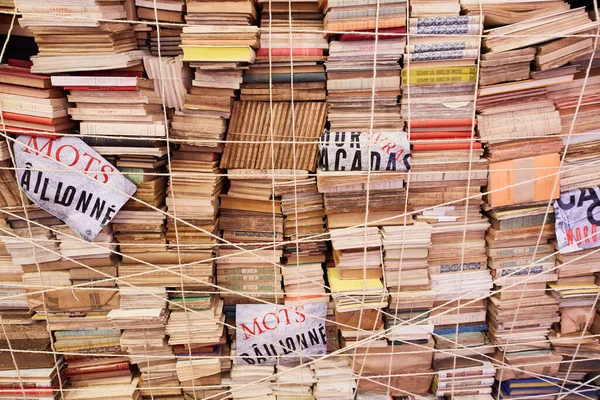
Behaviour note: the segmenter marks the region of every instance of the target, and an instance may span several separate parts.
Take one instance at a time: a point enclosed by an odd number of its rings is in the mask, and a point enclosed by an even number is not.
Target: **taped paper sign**
[[[561,194],[559,199],[554,202],[555,216],[555,228],[558,246],[561,254],[563,254],[596,247],[600,246],[598,227],[600,224],[600,187],[579,189],[567,192]]]
[[[138,188],[99,154],[81,140],[73,137],[64,137],[53,139],[20,135],[16,140],[14,147],[18,179],[21,189],[35,204],[63,221],[86,240],[91,241],[115,215]]]
[[[327,304],[319,303],[289,307],[274,305],[259,305],[237,304],[236,309],[236,353],[242,359],[237,362],[253,365],[259,365],[276,364],[279,357],[279,363],[307,362],[314,356],[326,354],[327,340],[325,321],[327,314]]]
[[[326,130],[320,138],[319,166],[325,171],[365,171],[369,170],[376,171],[402,171],[410,169],[410,148],[406,132],[391,132],[379,133],[357,132],[330,132]]]

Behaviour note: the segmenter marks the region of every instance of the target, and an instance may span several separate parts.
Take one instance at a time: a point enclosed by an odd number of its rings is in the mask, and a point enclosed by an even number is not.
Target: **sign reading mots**
[[[63,221],[86,240],[91,241],[115,215],[137,189],[135,185],[126,178],[99,154],[81,140],[73,137],[64,137],[56,139],[20,135],[16,140],[14,147],[18,179],[20,188],[35,204]]]
[[[327,304],[319,303],[289,307],[273,305],[260,305],[238,304],[236,308],[236,352],[242,364],[259,365],[276,364],[279,357],[279,363],[289,363],[301,361],[306,361],[313,356],[326,354],[327,338],[325,323],[327,315]]]

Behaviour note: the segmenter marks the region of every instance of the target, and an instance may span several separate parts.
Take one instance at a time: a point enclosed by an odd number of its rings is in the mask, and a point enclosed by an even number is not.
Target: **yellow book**
[[[405,78],[409,73],[411,78],[418,76],[420,77],[425,76],[437,76],[460,75],[466,74],[469,75],[473,75],[477,73],[477,66],[458,66],[456,67],[440,67],[424,68],[414,67],[406,68],[402,70],[402,77]]]
[[[186,45],[180,45],[184,53],[184,61],[215,62],[242,62],[253,63],[255,59],[255,51],[249,46],[208,46]]]
[[[433,84],[446,83],[469,82],[474,82],[476,79],[476,74],[462,74],[444,75],[422,76],[416,76],[411,73],[410,78],[410,84]],[[402,84],[404,85],[408,83],[408,80],[404,75],[402,79]]]
[[[339,279],[337,268],[329,268],[327,271],[329,281],[332,291],[339,292],[364,291],[382,291],[384,290],[382,282],[378,279],[344,279],[346,280]]]

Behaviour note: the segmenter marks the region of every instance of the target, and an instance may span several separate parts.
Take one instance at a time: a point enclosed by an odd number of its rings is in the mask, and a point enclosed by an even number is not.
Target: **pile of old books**
[[[19,19],[20,25],[29,29],[33,34],[39,49],[38,55],[30,58],[33,62],[32,73],[53,73],[58,72],[103,70],[128,67],[140,64],[145,52],[137,50],[137,43],[134,32],[130,24],[116,22],[112,23],[99,21],[127,19],[127,14],[121,1],[106,5],[101,1],[88,2],[89,7],[73,6],[56,7],[42,1],[16,1],[17,10],[25,15]]]
[[[325,100],[325,85],[326,79],[323,62],[325,61],[328,44],[323,35],[317,32],[306,32],[292,33],[292,30],[305,29],[322,29],[323,14],[319,9],[317,0],[305,1],[300,4],[283,0],[275,1],[260,0],[258,5],[262,8],[260,48],[256,55],[256,61],[245,73],[240,96],[242,100],[255,101],[291,101],[308,101]]]

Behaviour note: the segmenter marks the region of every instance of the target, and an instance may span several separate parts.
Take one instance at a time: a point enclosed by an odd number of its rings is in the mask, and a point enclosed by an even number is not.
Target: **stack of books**
[[[80,121],[80,131],[82,135],[90,135],[140,137],[157,139],[165,136],[165,119],[162,109],[162,101],[155,91],[153,80],[142,78],[142,66],[93,75],[61,76],[55,74],[52,78],[53,85],[63,87],[69,91],[68,100],[76,105],[68,110],[72,118],[76,121]]]
[[[231,25],[238,26],[251,25],[255,23],[258,15],[253,0],[243,0],[232,2],[228,5],[218,1],[186,0],[186,22],[191,25]]]
[[[382,240],[377,227],[364,227],[366,228],[342,229],[330,229],[329,233],[331,240],[335,265],[339,279],[381,279],[383,276],[382,265]]]
[[[195,389],[200,391],[202,387],[221,383],[221,372],[229,369],[228,360],[224,359],[226,367],[224,369],[220,357],[228,355],[228,348],[224,345],[224,324],[223,301],[213,296],[207,305],[205,301],[196,302],[192,297],[188,304],[187,297],[183,296],[176,302],[186,308],[182,309],[178,307],[172,310],[165,332],[169,337],[168,343],[173,346],[173,353],[176,357],[176,372],[182,388],[185,395],[194,396]]]
[[[326,400],[331,399],[350,400],[354,399],[356,384],[356,380],[351,366],[352,360],[349,356],[338,356],[319,360],[311,364],[311,369],[313,369],[316,382],[313,388],[313,394],[316,400]]]
[[[145,52],[137,50],[137,43],[134,31],[130,24],[117,22],[112,23],[99,21],[127,19],[127,14],[121,1],[108,5],[96,0],[89,7],[73,6],[56,7],[44,1],[27,1],[15,1],[18,11],[25,14],[19,21],[20,25],[29,29],[33,34],[39,49],[36,56],[30,57],[33,62],[32,73],[55,73],[59,72],[103,70],[129,67],[140,64]]]
[[[128,353],[131,364],[137,365],[141,373],[141,391],[143,396],[154,395],[176,395],[181,393],[175,369],[175,357],[166,341],[165,328],[168,316],[168,309],[164,309],[166,302],[166,292],[164,288],[135,288],[124,286],[120,288],[121,296],[121,308],[117,310],[112,310],[107,317],[112,327],[123,329],[120,341],[122,350]],[[139,297],[135,303],[130,302],[131,296]]]
[[[388,304],[388,294],[380,279],[376,278],[370,278],[342,279],[337,268],[327,268],[327,275],[332,297],[335,303],[335,320],[346,343],[358,340],[379,332],[383,329],[382,311]]]
[[[413,225],[384,226],[380,230],[384,252],[384,271],[385,281],[390,297],[388,312],[386,318],[386,328],[391,330],[387,336],[389,340],[396,340],[400,338],[404,340],[417,339],[426,339],[431,336],[433,325],[427,321],[429,310],[433,305],[435,295],[430,289],[428,258],[428,254],[431,241],[431,227],[426,223],[418,222]],[[420,328],[415,331],[410,328]]]
[[[490,361],[484,361],[473,366],[465,367],[459,367],[453,368],[452,364],[445,369],[438,369],[432,385],[432,391],[438,396],[445,396],[449,398],[459,399],[464,398],[475,398],[479,395],[490,394],[493,392],[491,387],[494,383],[495,367]]]
[[[182,111],[184,108],[185,97],[190,87],[193,80],[193,73],[189,65],[184,63],[180,57],[150,56],[145,56],[143,60],[144,68],[149,79],[152,79],[155,85],[155,91],[162,99],[166,108],[173,108],[177,111]],[[174,126],[171,126],[170,136],[171,140],[175,139],[175,132]]]
[[[385,2],[380,4],[373,0],[360,0],[356,2],[349,3],[342,0],[320,1],[320,6],[325,13],[325,18],[324,22],[326,31],[339,31],[344,32],[366,31],[365,34],[375,31],[382,33],[403,33],[406,23],[405,19],[407,11],[405,2],[401,1]],[[361,33],[353,35],[363,35]]]
[[[326,59],[327,39],[318,32],[291,32],[300,29],[322,29],[323,14],[319,9],[317,0],[305,1],[301,4],[291,3],[284,0],[274,1],[259,0],[258,5],[262,7],[261,30],[260,48],[256,54],[256,62],[244,73],[243,84],[241,90],[241,99],[249,101],[291,101],[313,101],[326,100],[325,86],[326,78],[323,63]]]
[[[230,380],[229,384],[230,390],[230,395],[232,399],[253,399],[257,398],[274,400],[279,398],[279,396],[275,396],[273,392],[275,369],[274,365],[234,365],[230,373]]]
[[[59,398],[61,392],[68,387],[68,381],[64,374],[64,369],[65,365],[63,357],[59,356],[55,359],[51,354],[33,354],[15,353],[13,360],[9,352],[3,352],[2,357],[2,363],[4,366],[0,372],[0,396],[5,398],[20,399],[52,399]]]
[[[400,62],[405,46],[405,38],[393,35],[380,37],[376,44],[372,35],[357,34],[354,36],[343,34],[336,39],[329,42],[329,55],[326,63],[327,75],[327,102],[329,106],[328,117],[333,132],[377,131],[393,132],[402,130],[403,126],[398,101],[400,94]],[[405,25],[403,16],[401,25]]]
[[[6,131],[14,133],[25,132],[32,135],[36,134],[53,136],[57,133],[70,133],[76,124],[70,117],[67,111],[69,104],[65,93],[62,89],[52,86],[51,79],[49,75],[35,74],[30,72],[31,63],[26,61],[8,60],[8,64],[0,65],[0,103],[2,107],[2,114]]]
[[[121,357],[104,357],[82,358],[67,361],[67,366],[65,369],[65,375],[69,380],[71,389],[81,389],[81,393],[87,390],[102,390],[105,388],[99,388],[100,385],[113,385],[130,384],[132,379],[129,360],[127,356]],[[78,390],[73,391],[78,392]]]
[[[282,252],[280,248],[256,249],[252,246],[243,246],[252,251],[246,252],[242,249],[230,246],[222,246],[217,250],[216,271],[218,285],[224,289],[221,294],[227,305],[254,303],[259,299],[277,303],[282,303],[284,294],[281,284],[282,277],[280,267]]]
[[[309,400],[314,400],[312,386],[316,383],[316,379],[314,375],[314,371],[308,366],[302,366],[298,369],[293,366],[277,365],[277,376],[276,381],[271,384],[274,395],[279,399],[285,400],[295,398],[293,397]]]
[[[181,40],[181,28],[171,25],[161,26],[159,33],[155,25],[148,24],[135,24],[133,28],[138,39],[138,48],[150,47],[149,48],[152,55],[158,55],[160,50],[160,57],[177,56],[183,53],[180,48]],[[136,11],[136,15],[139,20],[152,22],[179,23],[184,22],[185,0],[159,0],[161,1],[135,0]],[[143,39],[144,43],[140,43]]]
[[[168,218],[166,238],[170,249],[183,249],[187,251],[209,251],[217,244],[218,230],[218,221],[217,217],[219,200],[219,195],[223,187],[224,179],[222,172],[219,168],[219,148],[210,146],[197,146],[183,142],[174,152],[171,158],[169,186],[166,201],[169,211],[179,219]]]

